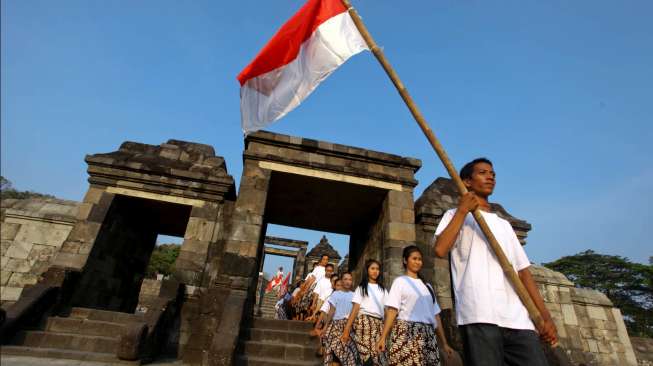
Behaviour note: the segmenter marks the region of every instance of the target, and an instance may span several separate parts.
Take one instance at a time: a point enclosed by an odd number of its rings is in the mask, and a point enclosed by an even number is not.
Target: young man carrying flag
[[[460,176],[470,192],[460,198],[458,208],[446,211],[436,229],[435,252],[439,257],[445,257],[451,252],[452,285],[455,293],[457,322],[463,337],[465,365],[498,365],[548,365],[533,323],[525,307],[504,275],[502,269],[470,212],[479,208],[536,305],[545,322],[538,328],[540,338],[549,343],[557,341],[556,328],[528,269],[530,262],[509,222],[494,214],[487,198],[493,193],[495,185],[495,173],[491,162],[483,157],[466,164],[461,170]]]

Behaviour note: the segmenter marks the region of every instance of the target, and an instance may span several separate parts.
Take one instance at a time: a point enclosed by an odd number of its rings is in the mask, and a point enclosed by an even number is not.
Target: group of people
[[[434,253],[440,257],[450,256],[452,285],[455,299],[456,319],[463,341],[463,353],[466,365],[547,365],[540,341],[553,344],[557,341],[556,329],[528,269],[530,263],[509,222],[492,212],[488,199],[495,187],[495,175],[491,161],[481,157],[465,165],[459,174],[470,192],[461,197],[457,208],[445,212],[436,230],[433,242]],[[396,278],[388,290],[384,284],[381,263],[375,260],[367,260],[359,285],[354,288],[352,274],[347,272],[336,275],[326,255],[299,286],[281,302],[288,318],[313,321],[315,325],[313,332],[318,335],[325,365],[440,365],[441,354],[449,358],[454,352],[447,342],[439,315],[440,310],[433,287],[419,275],[423,265],[423,254],[417,246],[411,245],[404,248],[402,258],[404,274]],[[512,286],[506,279],[498,262],[471,213],[476,207],[480,210],[539,311],[543,320],[541,324],[534,325]]]

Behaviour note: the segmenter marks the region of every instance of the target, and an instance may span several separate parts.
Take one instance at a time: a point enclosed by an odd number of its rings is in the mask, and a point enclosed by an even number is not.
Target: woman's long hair
[[[369,281],[368,270],[372,264],[377,264],[379,267],[379,275],[376,281],[378,285],[381,290],[385,290],[383,282],[383,272],[379,261],[372,259],[368,259],[365,264],[365,269],[363,272],[361,281],[359,285],[361,289],[363,297],[368,296],[368,287]]]
[[[419,252],[423,259],[423,254],[421,250],[416,246],[415,245],[411,245],[404,248],[403,253],[402,255],[403,259],[402,263],[405,270],[407,267],[407,263],[408,259],[412,253],[417,252]],[[417,274],[418,278],[422,281],[427,288],[431,296],[434,303],[435,303],[435,295],[432,288],[427,283],[419,272],[417,272]]]

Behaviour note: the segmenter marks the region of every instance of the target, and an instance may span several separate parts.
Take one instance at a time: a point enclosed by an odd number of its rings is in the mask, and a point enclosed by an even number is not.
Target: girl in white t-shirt
[[[365,269],[360,284],[355,290],[352,301],[353,306],[341,338],[344,344],[350,340],[350,333],[353,327],[354,331],[353,340],[363,363],[380,366],[386,364],[385,353],[379,353],[376,349],[376,345],[381,335],[383,327],[384,305],[387,294],[387,291],[383,284],[383,277],[380,263],[374,259],[370,259],[365,264]]]
[[[382,353],[386,348],[385,344],[388,335],[392,329],[391,346],[388,352],[389,365],[403,366],[407,365],[432,366],[440,366],[440,360],[438,343],[443,347],[445,355],[450,355],[454,352],[449,346],[444,335],[439,314],[440,310],[432,287],[424,282],[419,273],[423,264],[421,251],[417,246],[411,245],[403,249],[403,263],[405,270],[405,274],[395,279],[385,302],[386,309],[384,326],[381,337],[377,344],[377,350]]]
[[[357,350],[355,344],[350,340],[344,343],[341,338],[346,323],[351,311],[353,294],[351,290],[352,286],[352,277],[350,273],[344,273],[341,277],[343,291],[335,291],[329,296],[328,301],[330,306],[328,312],[323,338],[324,346],[324,365],[326,366],[339,364],[343,366],[354,366],[359,365],[359,359]]]

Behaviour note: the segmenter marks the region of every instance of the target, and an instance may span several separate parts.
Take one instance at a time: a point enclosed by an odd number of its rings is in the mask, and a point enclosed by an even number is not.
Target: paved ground
[[[126,364],[113,363],[97,362],[46,358],[39,358],[22,356],[4,355],[0,355],[0,365],[3,366],[111,366],[118,365],[123,366]],[[161,366],[182,366],[182,362],[178,360],[160,360],[146,365]]]

